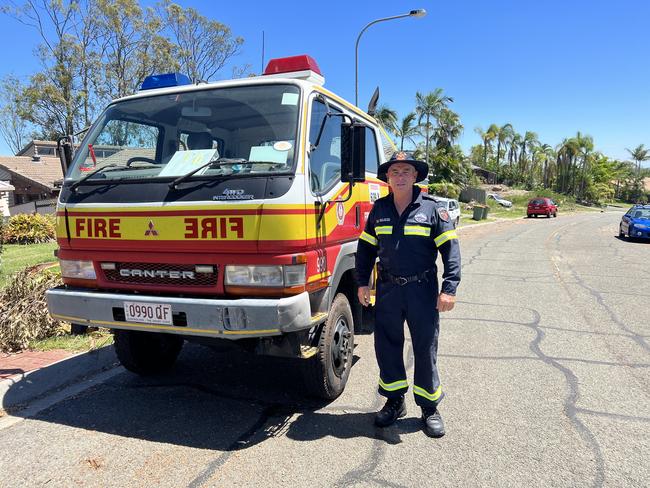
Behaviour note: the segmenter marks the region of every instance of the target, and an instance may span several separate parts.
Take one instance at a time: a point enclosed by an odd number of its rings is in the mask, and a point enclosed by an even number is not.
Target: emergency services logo
[[[339,225],[343,225],[345,216],[343,203],[339,202],[337,205],[336,214],[337,214],[337,218]]]
[[[441,219],[445,222],[449,222],[449,215],[447,210],[443,208],[438,208],[438,213]]]
[[[414,220],[419,223],[423,223],[428,221],[428,218],[426,214],[422,213],[419,213],[414,216]]]
[[[147,236],[155,236],[157,237],[159,235],[157,231],[158,230],[155,230],[153,221],[151,219],[148,224],[148,228],[145,232],[144,235]]]

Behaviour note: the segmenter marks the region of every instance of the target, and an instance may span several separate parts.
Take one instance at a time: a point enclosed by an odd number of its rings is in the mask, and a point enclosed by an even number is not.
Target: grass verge
[[[53,252],[58,247],[56,242],[51,243],[46,243],[26,245],[12,244],[5,244],[1,255],[0,256],[1,261],[0,266],[0,288],[4,288],[10,279],[12,275],[26,267],[38,264],[52,262],[56,262]]]
[[[100,348],[113,343],[113,336],[108,329],[98,329],[90,331],[86,334],[80,335],[70,335],[68,326],[67,333],[43,339],[31,341],[29,344],[28,349],[37,351],[64,350],[72,352],[83,352]]]

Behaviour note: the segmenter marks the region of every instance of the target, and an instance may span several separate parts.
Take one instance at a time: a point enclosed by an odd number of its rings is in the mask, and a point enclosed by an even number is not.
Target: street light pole
[[[389,17],[381,18],[373,21],[369,23],[362,29],[357,38],[355,46],[355,106],[358,106],[358,50],[360,39],[362,35],[370,26],[380,22],[396,19],[407,17],[424,17],[426,14],[426,10],[422,9],[415,9],[417,10],[412,10],[408,13]]]

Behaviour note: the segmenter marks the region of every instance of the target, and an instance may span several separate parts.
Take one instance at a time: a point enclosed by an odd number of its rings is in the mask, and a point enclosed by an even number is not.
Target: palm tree
[[[556,156],[555,152],[553,149],[553,147],[548,144],[542,144],[539,148],[540,154],[543,158],[542,183],[544,188],[549,188],[551,185],[553,170],[552,164]]]
[[[572,183],[572,178],[575,174],[575,161],[580,151],[579,143],[576,138],[570,138],[568,139],[564,139],[557,151],[557,169],[558,173],[557,180],[557,191],[564,193],[568,193],[574,190],[574,180]]]
[[[432,92],[425,94],[418,92],[416,94],[416,112],[418,116],[418,123],[425,129],[425,159],[428,165],[429,159],[429,149],[430,133],[432,129],[431,119],[437,119],[442,109],[447,107],[447,104],[453,102],[452,98],[443,94],[442,88],[437,88]],[[423,119],[425,122],[424,126],[422,123]]]
[[[589,171],[589,162],[592,151],[593,153],[594,147],[593,138],[588,135],[582,135],[579,131],[576,136],[576,140],[579,148],[579,153],[582,158],[582,176],[579,195],[583,199],[585,195],[586,183]]]
[[[438,117],[438,125],[434,130],[434,136],[437,148],[448,149],[452,146],[455,140],[461,135],[464,128],[460,121],[459,115],[447,108],[443,108]]]
[[[479,127],[476,128],[475,131],[480,136],[483,141],[484,148],[483,149],[483,165],[485,169],[487,169],[487,165],[488,147],[491,152],[491,145],[493,140],[497,138],[499,128],[495,124],[491,124],[485,132]]]
[[[644,144],[641,144],[632,150],[625,148],[630,154],[632,158],[637,164],[637,173],[640,174],[641,166],[641,162],[644,161],[650,160],[650,149],[644,147]]]
[[[508,155],[508,163],[510,168],[512,168],[513,161],[517,161],[518,150],[520,145],[522,141],[522,138],[520,134],[515,132],[510,139],[509,144],[510,142],[510,149]]]
[[[506,144],[514,135],[514,131],[513,127],[510,123],[506,123],[498,129],[497,136],[497,141],[496,164],[496,183],[498,183],[498,176],[500,165],[500,154],[501,146]]]
[[[415,123],[417,115],[413,111],[403,118],[400,124],[396,128],[394,132],[396,136],[400,139],[400,151],[403,151],[404,140],[406,139],[413,143],[412,136],[416,135],[418,131],[417,125]]]
[[[384,127],[388,132],[395,133],[397,126],[397,121],[398,117],[397,112],[386,105],[380,105],[377,109],[374,116],[378,123]]]
[[[526,131],[521,144],[521,150],[519,153],[519,168],[521,178],[526,171],[526,151],[527,147],[531,149],[538,143],[538,137],[536,133],[531,131]]]

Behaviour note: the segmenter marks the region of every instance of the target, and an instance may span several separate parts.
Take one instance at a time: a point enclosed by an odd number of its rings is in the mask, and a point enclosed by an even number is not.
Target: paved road
[[[303,399],[293,363],[192,346],[185,348],[173,377],[145,381],[121,370],[106,381],[61,402],[27,420],[0,431],[0,486],[311,486],[475,486],[642,487],[650,481],[650,305],[650,244],[629,242],[616,238],[620,212],[572,214],[553,219],[530,219],[468,228],[462,230],[463,276],[457,308],[443,318],[440,361],[447,397],[440,407],[448,427],[448,436],[435,441],[422,434],[414,401],[409,397],[409,416],[387,430],[374,429],[371,418],[382,402],[375,393],[377,375],[370,334],[357,336],[356,361],[348,388],[338,400],[327,405]],[[411,353],[406,350],[407,361],[412,372]]]

